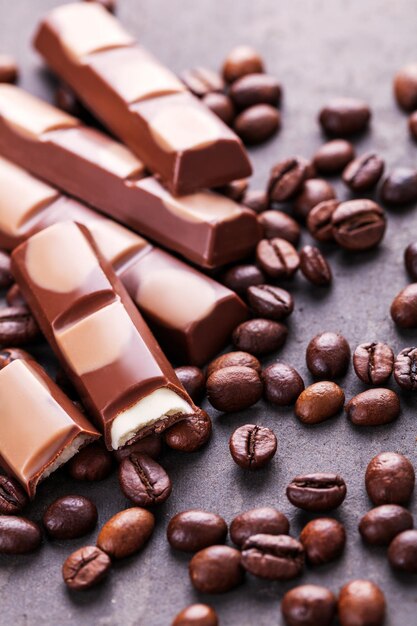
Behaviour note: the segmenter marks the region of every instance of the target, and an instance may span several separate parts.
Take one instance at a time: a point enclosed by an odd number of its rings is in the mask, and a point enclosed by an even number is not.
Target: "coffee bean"
[[[277,238],[271,239],[264,239],[259,242],[256,249],[256,258],[263,271],[269,276],[276,279],[288,279],[292,277],[298,269],[300,261],[298,253],[292,244],[284,239]]]
[[[263,237],[266,239],[272,239],[277,238],[284,239],[296,247],[298,244],[300,237],[300,228],[297,222],[291,217],[282,211],[274,210],[270,210],[262,212],[258,217],[258,222],[261,226],[263,233]]]
[[[237,108],[241,109],[245,109],[254,105],[261,104],[267,104],[275,107],[278,105],[281,95],[281,84],[273,77],[263,73],[256,73],[252,74],[248,74],[240,78],[233,83],[230,89],[230,95]]]
[[[103,526],[97,538],[97,546],[106,553],[113,559],[120,559],[130,556],[143,548],[150,538],[153,532],[155,524],[155,519],[153,514],[144,508],[134,507],[119,512],[109,519]]]
[[[0,54],[0,83],[13,83],[17,82],[19,74],[19,70],[16,62],[14,58],[8,55]]]
[[[226,367],[235,366],[250,367],[260,374],[261,370],[261,364],[257,358],[248,352],[238,351],[230,352],[222,355],[213,360],[207,367],[207,379],[215,371]]]
[[[0,307],[0,344],[6,344],[12,346],[16,346],[25,345],[32,342],[40,336],[40,331],[32,315],[26,307]]]
[[[387,344],[380,342],[361,343],[356,349],[353,356],[353,363],[355,371],[359,379],[366,384],[380,385],[386,383],[390,377],[392,373],[394,365],[394,355],[392,350]]]
[[[239,550],[226,546],[218,545],[206,548],[196,553],[192,558],[189,564],[189,573],[191,581],[195,589],[202,593],[224,593],[236,587],[242,583],[244,578],[244,571],[241,564],[241,555]]]
[[[114,466],[111,454],[106,450],[102,444],[98,443],[93,443],[83,448],[74,456],[70,460],[67,465],[68,470],[71,477],[76,480],[93,482],[102,480],[108,477],[112,471]]]
[[[162,439],[160,435],[152,434],[131,444],[118,449],[113,452],[113,457],[120,463],[125,458],[134,453],[138,453],[145,454],[154,459],[158,458],[162,451]],[[165,436],[172,429],[169,429],[163,432]]]
[[[321,252],[316,246],[306,245],[300,250],[300,269],[303,274],[314,286],[325,287],[329,286],[332,281],[332,274],[331,269],[327,261]]]
[[[246,265],[237,265],[228,270],[223,276],[222,281],[227,287],[240,295],[245,295],[247,288],[251,286],[262,284],[265,282],[265,277],[262,271],[255,265],[248,264]]]
[[[230,182],[222,186],[215,189],[217,192],[222,194],[238,203],[241,202],[248,188],[249,183],[247,179],[238,179]]]
[[[415,111],[409,116],[408,121],[409,130],[411,135],[414,140],[417,140],[417,112]]]
[[[299,192],[295,198],[292,207],[293,212],[296,217],[301,220],[306,220],[310,212],[315,206],[324,201],[335,199],[336,196],[335,191],[332,185],[323,179],[317,178],[312,178],[305,180]]]
[[[4,476],[0,476],[0,515],[15,515],[20,513],[28,504],[28,498],[25,492],[17,481],[10,477]]]
[[[417,282],[417,240],[407,246],[404,255],[404,260],[407,271],[413,280]]]
[[[371,113],[367,104],[363,101],[352,98],[334,98],[320,111],[319,120],[323,130],[329,135],[340,137],[347,137],[364,131],[368,126],[371,117]]]
[[[231,50],[225,60],[222,72],[226,82],[231,83],[243,76],[255,73],[262,73],[264,70],[264,65],[263,60],[256,50],[249,46],[245,45],[239,45]]]
[[[336,174],[342,171],[345,167],[355,156],[355,152],[352,144],[346,140],[336,139],[323,144],[316,152],[313,158],[313,163],[319,172],[326,174]]]
[[[294,588],[286,592],[282,600],[281,609],[285,622],[288,626],[331,626],[336,613],[336,599],[333,593],[326,588],[318,585],[306,584]]]
[[[346,340],[341,334],[332,332],[323,332],[312,339],[308,345],[306,352],[306,358],[307,366],[313,376],[322,379],[335,379],[345,375],[350,363],[350,347]]]
[[[372,509],[365,514],[360,521],[358,528],[363,540],[370,545],[376,545],[380,546],[389,545],[396,535],[402,532],[413,528],[413,519],[411,513],[403,507],[395,504],[385,504]]]
[[[33,358],[29,353],[22,349],[16,348],[5,348],[0,351],[0,369],[2,369],[15,360],[29,360]]]
[[[372,201],[367,199],[358,199],[340,203],[332,215],[332,221],[333,237],[340,246],[348,250],[355,251],[361,251],[370,249],[379,244],[384,235],[386,227],[386,219],[384,211],[379,205]]]
[[[417,107],[417,63],[410,63],[397,72],[394,79],[394,92],[398,103],[405,111],[414,111]]]
[[[357,395],[350,400],[345,407],[346,414],[352,423],[358,426],[376,426],[390,423],[398,418],[400,413],[400,401],[398,395],[392,390],[381,388],[373,388],[365,391]]]
[[[391,543],[388,550],[388,559],[391,566],[395,569],[406,573],[413,574],[417,574],[417,530],[405,530],[396,536]]]
[[[243,410],[255,404],[262,397],[263,386],[259,375],[253,368],[244,366],[229,366],[214,371],[209,377],[207,381],[207,396],[209,401],[213,407],[220,411],[227,412],[233,412]]]
[[[87,589],[101,582],[109,573],[111,566],[111,562],[110,557],[96,546],[86,546],[77,550],[68,557],[65,561],[62,568],[62,573],[65,584],[72,590],[82,590]]]
[[[395,361],[394,368],[394,376],[397,383],[401,388],[407,391],[417,391],[417,348],[409,347],[402,350],[398,355]]]
[[[170,520],[167,530],[167,538],[169,543],[172,548],[186,552],[197,552],[209,546],[224,543],[227,535],[227,525],[223,518],[219,515],[201,510],[189,510],[177,514]]]
[[[285,581],[290,580],[301,574],[304,567],[304,550],[302,544],[295,539],[287,535],[256,534],[248,538],[245,542],[242,549],[242,564],[245,569],[252,574],[260,578],[264,579]]]
[[[71,495],[59,498],[52,503],[46,510],[43,516],[43,524],[49,536],[54,539],[61,540],[78,538],[92,531],[96,527],[98,516],[97,509],[94,503],[90,500],[82,496]]]
[[[25,518],[12,515],[0,515],[0,554],[6,554],[13,555],[24,554],[35,551],[40,545],[42,537],[40,528],[36,523]]]
[[[96,2],[99,4],[109,12],[113,14],[116,12],[117,2],[116,0],[85,0],[83,1],[92,2]]]
[[[26,300],[24,298],[18,285],[14,283],[7,292],[5,297],[7,303],[9,307],[20,307],[27,306]]]
[[[313,474],[308,474],[295,477],[288,486],[286,492],[289,501],[295,506],[306,511],[317,512],[333,510],[340,506],[346,497],[346,484],[342,477],[336,474],[330,473],[317,473]]]
[[[381,190],[381,198],[384,203],[392,205],[400,205],[413,203],[417,201],[417,169],[406,167],[397,167],[385,178]]]
[[[198,67],[191,68],[181,73],[180,79],[193,94],[201,98],[207,94],[214,92],[221,92],[224,90],[225,86],[224,82],[221,76],[216,72],[207,68],[196,66]]]
[[[227,125],[231,125],[235,116],[235,110],[232,101],[229,96],[223,93],[212,92],[205,95],[202,99],[202,103],[206,106]]]
[[[195,366],[182,366],[175,369],[175,372],[179,380],[194,402],[198,403],[204,395],[205,385],[205,376],[202,370]]]
[[[172,623],[172,626],[218,626],[219,623],[217,615],[213,608],[205,604],[194,604],[185,608],[177,615]]]
[[[139,506],[150,506],[162,503],[166,501],[171,493],[172,487],[171,482],[166,472],[156,461],[144,454],[133,453],[122,461],[119,467],[119,481],[121,489],[125,496],[135,504]]]
[[[273,106],[266,104],[256,104],[246,109],[235,118],[234,125],[234,129],[244,142],[251,145],[262,143],[274,135],[279,129],[281,125],[281,115]]]
[[[263,534],[274,535],[287,535],[289,532],[289,522],[287,517],[279,510],[269,507],[263,507],[246,511],[235,517],[231,523],[230,528],[230,536],[232,540],[238,547],[242,547],[246,540],[253,535]]]
[[[205,411],[200,410],[195,413],[176,423],[164,432],[164,440],[169,447],[176,450],[189,453],[197,451],[202,447],[210,440],[212,432],[212,423],[210,418]]]
[[[263,355],[276,351],[283,346],[287,338],[288,330],[282,323],[260,318],[241,323],[233,332],[233,342],[237,349],[249,352],[256,355]]]
[[[396,325],[402,328],[408,329],[409,328],[417,328],[417,282],[409,285],[399,292],[393,301],[390,310],[391,316]]]
[[[267,191],[270,201],[275,202],[283,202],[288,200],[294,196],[301,188],[305,179],[307,178],[307,163],[305,159],[298,157],[291,157],[277,163],[271,170]]]
[[[385,610],[386,606],[384,594],[377,585],[370,581],[366,580],[354,580],[343,586],[340,592],[338,602],[338,616],[341,626],[382,626],[385,618]]]
[[[272,364],[265,369],[262,374],[262,378],[264,386],[264,394],[266,399],[273,404],[277,406],[287,406],[293,404],[297,399],[304,389],[304,384],[303,380],[297,371],[291,366],[283,362],[278,362]]]
[[[328,200],[321,202],[311,209],[307,217],[307,227],[311,235],[317,240],[321,242],[328,242],[334,240],[332,222],[332,215],[340,203],[338,200]]]
[[[343,171],[343,180],[350,189],[356,192],[363,192],[368,191],[374,188],[380,179],[383,173],[385,164],[383,159],[373,152],[368,152],[354,159]]]
[[[321,381],[308,386],[299,396],[295,405],[295,413],[302,423],[310,425],[320,423],[336,415],[343,407],[345,396],[343,391],[337,384],[330,381]]]
[[[375,505],[388,504],[393,504],[406,505],[409,501],[414,490],[415,478],[414,468],[408,458],[401,454],[393,452],[382,452],[374,457],[367,466],[365,477],[365,483],[368,496]]]
[[[10,255],[5,251],[0,249],[0,288],[8,288],[13,282],[13,278],[11,273],[10,264]],[[1,54],[0,59],[1,61]],[[1,66],[0,71],[1,73]]]
[[[268,464],[275,455],[277,448],[277,440],[273,431],[268,428],[252,424],[248,424],[238,428],[232,433],[229,443],[229,447],[231,455],[236,464],[245,469],[256,470],[261,468]]]
[[[242,200],[242,204],[247,207],[258,213],[266,212],[269,203],[268,198],[265,191],[260,190],[248,190],[245,194]]]
[[[328,563],[338,558],[342,553],[344,549],[346,541],[346,534],[344,526],[338,521],[332,518],[319,518],[311,521],[304,527],[300,535],[300,540],[303,545],[308,562],[313,565],[320,565]]]
[[[253,286],[248,288],[247,293],[248,302],[254,314],[260,317],[279,321],[285,319],[293,312],[294,304],[293,298],[289,292],[281,288],[265,284],[263,285]]]

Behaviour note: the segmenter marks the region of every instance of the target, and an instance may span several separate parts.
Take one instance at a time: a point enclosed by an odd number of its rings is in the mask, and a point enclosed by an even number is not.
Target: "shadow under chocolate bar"
[[[132,38],[117,20],[96,3],[75,3],[62,6],[52,10],[42,22],[36,35],[34,45],[48,64],[75,92],[79,98],[106,126],[138,155],[152,172],[159,174],[173,193],[183,194],[207,187],[219,186],[251,174],[251,168],[248,157],[241,141],[226,125],[185,88],[183,83]]]
[[[262,235],[254,212],[217,193],[206,191],[175,198],[153,177],[147,176],[144,166],[129,150],[100,131],[84,126],[79,120],[11,85],[0,85],[0,153],[51,184],[89,204],[163,246],[172,250],[199,266],[212,269],[243,258],[253,250]]]
[[[87,226],[97,246],[121,279],[129,294],[147,320],[166,354],[178,362],[200,365],[204,364],[223,348],[235,327],[248,316],[246,306],[234,292],[164,251],[149,244],[146,240],[117,223],[104,217],[72,198],[66,196],[0,156],[0,247],[11,250],[34,234],[53,224],[70,220]]]

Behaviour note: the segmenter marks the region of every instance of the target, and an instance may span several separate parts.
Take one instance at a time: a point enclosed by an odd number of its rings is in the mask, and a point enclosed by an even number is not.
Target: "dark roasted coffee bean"
[[[279,130],[281,123],[281,115],[273,106],[266,104],[257,104],[246,109],[235,118],[234,125],[234,129],[244,142],[251,145],[262,143],[271,137]]]
[[[268,209],[268,198],[265,191],[259,190],[248,190],[245,194],[242,200],[242,204],[247,207],[260,214]]]
[[[108,477],[112,471],[114,466],[112,456],[100,443],[94,443],[87,446],[70,459],[67,466],[70,475],[74,480],[88,481],[92,482],[102,480]]]
[[[150,457],[144,454],[133,453],[122,461],[119,467],[119,481],[121,489],[125,496],[135,504],[139,506],[150,506],[162,503],[166,501],[171,493],[172,487],[170,479],[164,469],[155,461]]]
[[[32,359],[31,355],[23,349],[15,348],[5,348],[0,351],[0,369],[2,369],[10,363],[15,360],[25,360]]]
[[[407,391],[417,391],[417,348],[410,347],[402,350],[398,355],[395,361],[394,368],[394,376],[397,383],[401,388]]]
[[[213,608],[205,604],[193,604],[182,610],[175,618],[171,626],[217,626],[219,625],[217,614]]]
[[[196,553],[192,558],[189,564],[189,573],[191,581],[195,589],[202,593],[224,593],[236,587],[242,583],[244,578],[244,571],[241,564],[241,555],[239,550],[228,546],[216,545],[204,549]]]
[[[240,179],[234,180],[220,187],[216,188],[216,191],[238,203],[241,202],[248,188],[248,179]]]
[[[13,83],[17,82],[19,72],[17,64],[13,57],[5,54],[0,54],[0,83]]]
[[[288,329],[282,323],[260,318],[241,323],[233,332],[233,344],[240,350],[246,351],[256,355],[263,355],[276,351],[284,345],[288,335]]]
[[[205,411],[200,410],[195,413],[176,423],[164,432],[164,440],[169,447],[176,450],[189,453],[197,451],[209,441],[212,433],[212,424],[211,419]]]
[[[234,119],[235,115],[235,110],[232,101],[229,96],[223,93],[212,92],[205,95],[202,99],[203,104],[206,106],[226,124],[231,125]]]
[[[347,137],[364,131],[368,126],[371,117],[371,113],[367,104],[363,101],[352,98],[333,98],[320,112],[319,121],[324,131],[329,135],[340,137]]]
[[[281,84],[273,77],[263,73],[255,73],[253,74],[248,74],[240,78],[233,83],[230,89],[230,95],[237,108],[241,109],[245,109],[251,106],[259,104],[267,104],[277,107],[281,96]]]
[[[281,211],[275,210],[269,210],[262,213],[258,216],[258,222],[261,226],[263,233],[263,237],[266,239],[272,239],[277,238],[284,239],[291,243],[293,246],[297,246],[300,238],[300,228],[297,222],[292,217]]]
[[[306,511],[317,512],[333,510],[341,505],[345,498],[346,494],[346,484],[342,477],[336,474],[330,473],[316,473],[314,474],[308,474],[295,477],[288,486],[286,492],[288,499],[293,505]]]
[[[292,277],[298,269],[300,261],[298,253],[292,244],[285,239],[277,238],[271,239],[264,239],[259,242],[256,249],[256,254],[257,262],[265,273],[269,276],[276,279],[288,279]]]
[[[405,251],[404,256],[404,260],[407,271],[413,280],[417,282],[417,241],[408,245]]]
[[[289,292],[281,288],[274,286],[265,284],[263,285],[253,286],[248,288],[247,293],[248,302],[254,314],[260,317],[281,321],[292,313],[294,306],[293,298]]]
[[[12,478],[5,476],[0,476],[0,515],[15,515],[21,513],[28,503],[28,498],[25,492],[19,484],[19,483]]]
[[[198,403],[204,395],[205,385],[205,376],[202,370],[195,366],[182,366],[175,369],[175,372],[179,380],[194,402]]]
[[[139,551],[147,543],[153,532],[155,524],[155,519],[153,514],[144,508],[134,507],[119,512],[109,519],[103,526],[97,538],[97,546],[109,555],[112,559],[119,559],[127,557]]]
[[[354,580],[345,585],[340,591],[338,602],[338,616],[341,626],[380,626],[384,623],[386,606],[384,594],[377,585],[370,581],[366,580]]]
[[[410,63],[397,72],[394,79],[394,92],[398,103],[404,110],[409,111],[417,110],[417,63]]]
[[[295,405],[295,413],[302,423],[310,425],[320,423],[332,417],[342,410],[345,398],[344,392],[336,383],[329,381],[321,381],[308,386],[299,396]]]
[[[255,49],[246,45],[239,45],[232,49],[226,58],[223,67],[223,76],[227,83],[232,83],[241,77],[249,74],[258,73],[262,73],[264,70],[264,65],[263,60]]]
[[[369,389],[353,397],[347,404],[345,408],[348,417],[352,423],[358,426],[376,426],[390,423],[398,418],[400,413],[400,401],[398,395],[392,390],[381,388]]]
[[[282,512],[270,507],[263,507],[246,511],[235,517],[231,523],[230,528],[230,536],[232,540],[238,547],[242,547],[246,540],[250,537],[257,534],[280,535],[285,535],[289,533],[289,523],[288,519]]]
[[[35,551],[40,545],[42,537],[40,528],[36,523],[25,518],[12,515],[0,515],[0,554],[24,554]]]
[[[262,284],[265,282],[265,276],[261,270],[257,266],[249,264],[244,265],[237,265],[228,270],[223,276],[223,281],[226,286],[240,295],[245,295],[247,288],[251,286]]]
[[[360,521],[358,528],[363,540],[370,545],[376,545],[380,546],[389,545],[396,535],[402,532],[413,528],[413,518],[410,512],[403,507],[395,504],[385,504],[372,509],[365,514]]]
[[[311,210],[318,204],[328,200],[333,200],[336,196],[335,191],[332,185],[324,179],[316,178],[310,178],[305,181],[296,197],[292,206],[293,214],[299,219],[306,220]]]
[[[244,366],[229,366],[214,371],[207,380],[207,396],[209,401],[213,407],[220,411],[227,412],[233,412],[243,410],[255,404],[262,397],[263,386],[259,374],[253,368]]]
[[[219,515],[201,510],[189,510],[176,514],[170,521],[167,528],[167,539],[172,548],[187,552],[196,552],[212,545],[216,545],[224,543],[227,533],[227,525],[223,518]]]
[[[405,530],[396,536],[391,543],[388,550],[388,559],[390,564],[394,569],[411,574],[417,574],[417,530]]]
[[[6,296],[6,301],[9,307],[18,307],[27,306],[26,300],[24,298],[18,285],[14,283],[7,292],[5,298]]]
[[[234,351],[222,355],[213,360],[207,367],[207,378],[215,371],[226,367],[235,366],[250,367],[260,374],[261,370],[261,364],[257,358],[248,352],[238,351]]]
[[[307,366],[313,376],[322,379],[335,379],[345,375],[350,363],[350,347],[346,340],[341,334],[332,332],[323,332],[312,339],[308,345],[306,352],[306,356]]]
[[[340,246],[348,250],[357,251],[369,250],[379,244],[384,235],[386,227],[386,219],[384,211],[379,205],[372,201],[367,199],[358,199],[340,203],[332,215],[332,221],[333,237]]]
[[[6,344],[12,346],[16,346],[25,345],[32,342],[40,336],[40,332],[35,320],[26,307],[0,307],[0,344]]]
[[[392,350],[387,344],[379,342],[361,343],[356,349],[353,356],[353,363],[356,374],[361,381],[367,384],[380,385],[386,383],[392,373],[394,365],[394,355]]]
[[[271,202],[283,202],[293,197],[301,188],[305,179],[307,178],[307,162],[303,159],[299,157],[291,157],[279,162],[271,169],[267,192]]]
[[[11,273],[10,264],[10,255],[3,250],[0,249],[0,288],[8,288],[13,282],[13,278]]]
[[[295,539],[287,535],[256,534],[248,538],[245,542],[242,548],[242,565],[247,571],[256,576],[264,579],[285,581],[292,579],[301,574],[304,567],[304,550],[302,544]]]
[[[310,584],[306,584],[294,588],[286,592],[282,600],[281,609],[285,622],[288,626],[331,626],[336,613],[336,599],[333,593],[325,587]]]
[[[409,129],[410,133],[414,140],[417,140],[417,111],[415,111],[409,116],[408,121]]]
[[[113,452],[114,458],[119,462],[133,453],[138,453],[145,454],[155,459],[160,456],[162,449],[162,439],[160,435],[152,434],[131,444],[118,449]],[[164,434],[168,433],[169,428]]]
[[[409,328],[417,328],[417,282],[409,285],[399,292],[393,301],[390,310],[391,316],[396,325],[402,328],[408,329]]]
[[[62,83],[57,86],[54,96],[55,105],[62,110],[71,115],[82,117],[83,112],[82,106],[74,92],[70,87],[63,83]]]
[[[269,463],[276,453],[277,447],[277,440],[275,435],[271,429],[253,424],[247,424],[236,429],[232,434],[229,441],[229,447],[231,455],[236,464],[245,469],[254,470],[260,469]]]
[[[303,274],[313,285],[323,287],[329,286],[332,281],[332,274],[331,269],[327,261],[321,252],[316,246],[306,245],[300,250],[300,269]]]
[[[313,158],[313,163],[319,172],[325,174],[336,174],[342,171],[346,166],[355,157],[355,152],[352,144],[346,140],[340,139],[336,139],[323,144],[316,152]]]
[[[381,198],[384,203],[392,205],[400,205],[413,203],[417,201],[417,170],[414,168],[402,167],[398,167],[391,171],[384,181],[381,190]]]
[[[279,406],[287,406],[293,404],[304,389],[304,384],[303,380],[296,370],[291,366],[283,362],[278,362],[272,364],[265,369],[262,374],[262,378],[264,385],[264,394],[266,399],[273,404]]]
[[[307,217],[307,227],[311,235],[317,240],[321,242],[328,242],[334,240],[332,222],[332,215],[340,203],[338,200],[332,199],[334,200],[327,200],[319,203],[310,211]]]
[[[111,562],[110,557],[96,546],[86,546],[77,550],[68,557],[65,561],[62,568],[62,573],[65,584],[72,590],[82,590],[87,589],[101,582],[109,573],[111,566]]]
[[[71,495],[59,498],[52,503],[46,510],[43,516],[43,524],[48,534],[51,538],[61,540],[78,538],[92,531],[96,526],[98,517],[96,505],[90,500],[82,496]]]
[[[363,192],[368,191],[374,188],[380,179],[383,173],[385,164],[383,159],[373,152],[369,152],[354,159],[343,171],[343,180],[350,189],[356,192]]]
[[[222,92],[225,87],[224,79],[218,73],[210,69],[199,66],[191,68],[181,73],[180,77],[182,81],[193,94],[200,98],[209,93],[216,92]]]
[[[117,2],[117,0],[85,0],[83,1],[92,2],[96,2],[99,4],[108,11],[113,14],[116,12]]]
[[[344,526],[338,521],[332,518],[318,518],[309,522],[303,529],[300,535],[300,540],[303,545],[308,562],[313,565],[319,565],[328,563],[338,558],[342,553],[344,549],[346,541],[346,534]]]
[[[365,483],[368,496],[375,505],[388,504],[395,504],[406,505],[409,501],[414,490],[415,478],[414,468],[408,458],[401,454],[393,452],[382,452],[374,457],[367,466],[365,477]]]

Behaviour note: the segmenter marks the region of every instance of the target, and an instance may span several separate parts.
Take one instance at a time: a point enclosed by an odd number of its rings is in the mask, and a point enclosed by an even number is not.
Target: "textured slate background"
[[[186,556],[172,553],[165,539],[166,522],[176,512],[195,506],[217,511],[229,521],[240,511],[258,505],[276,505],[289,515],[295,536],[309,517],[294,510],[285,498],[285,486],[296,473],[319,470],[341,472],[348,485],[348,497],[336,516],[346,524],[349,539],[344,557],[330,566],[308,571],[299,582],[320,582],[336,591],[344,582],[357,577],[371,578],[384,588],[389,606],[387,623],[392,626],[417,624],[415,581],[390,572],[383,550],[362,547],[356,528],[360,516],[369,508],[363,480],[366,463],[381,450],[398,450],[416,460],[416,399],[402,396],[402,415],[394,425],[366,430],[354,429],[342,415],[316,428],[301,427],[290,410],[279,410],[261,404],[239,415],[215,416],[215,435],[207,449],[194,455],[167,454],[163,461],[174,482],[173,497],[157,511],[158,528],[151,542],[140,556],[119,563],[105,585],[84,594],[71,595],[61,582],[60,566],[68,553],[87,542],[94,542],[95,535],[69,543],[47,543],[35,556],[0,559],[0,623],[18,626],[120,625],[167,626],[179,609],[196,600],[210,601],[218,611],[225,626],[280,625],[279,601],[283,593],[297,582],[286,585],[249,579],[244,587],[221,597],[199,597],[188,581]],[[343,3],[320,0],[277,1],[185,0],[120,0],[119,16],[135,35],[173,69],[179,71],[196,63],[217,67],[232,46],[245,41],[257,47],[266,59],[269,71],[281,80],[285,90],[282,133],[270,143],[250,152],[256,169],[253,185],[263,185],[273,162],[292,153],[310,156],[322,140],[315,118],[322,103],[335,94],[361,96],[371,104],[374,114],[371,132],[357,145],[359,153],[372,146],[386,158],[389,167],[399,164],[416,164],[416,148],[408,137],[405,116],[397,110],[391,94],[391,81],[396,68],[416,58],[415,45],[417,6],[412,0],[347,0]],[[397,333],[387,314],[393,295],[408,282],[402,264],[402,249],[417,233],[417,214],[411,209],[391,212],[388,232],[380,250],[352,257],[330,248],[327,252],[336,278],[331,291],[315,291],[300,277],[295,283],[296,311],[291,319],[289,341],[279,356],[296,366],[310,383],[304,360],[304,350],[312,335],[324,330],[342,331],[353,348],[363,340],[387,340],[396,351],[415,342],[416,333]],[[57,0],[0,0],[0,50],[15,53],[23,69],[21,85],[37,95],[51,99],[51,83],[29,45],[36,23],[45,11],[61,3]],[[279,452],[269,469],[248,475],[234,465],[228,453],[228,437],[234,428],[247,422],[255,422],[274,428],[279,440]],[[128,504],[119,491],[115,476],[101,484],[79,485],[67,480],[64,471],[43,485],[29,515],[38,520],[45,506],[58,496],[74,492],[92,497],[99,507],[100,523]],[[352,372],[342,382],[348,399],[363,388]],[[41,347],[35,353],[48,355]]]

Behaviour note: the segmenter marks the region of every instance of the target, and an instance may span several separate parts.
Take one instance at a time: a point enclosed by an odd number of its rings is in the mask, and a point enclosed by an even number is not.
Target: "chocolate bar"
[[[0,464],[7,473],[13,476],[20,482],[31,498],[34,497],[38,484],[74,456],[81,447],[101,436],[75,405],[49,377],[40,365],[26,353],[18,350],[19,358],[9,361],[0,370]]]
[[[248,157],[240,139],[216,116],[188,91],[182,82],[143,48],[126,32],[118,21],[97,4],[76,3],[64,5],[51,11],[41,24],[35,38],[34,45],[49,65],[75,92],[79,98],[106,126],[138,155],[152,172],[159,174],[173,193],[184,194],[206,187],[214,187],[252,174]]]
[[[0,156],[0,247],[11,250],[35,233],[55,223],[71,220],[87,226],[102,254],[113,267],[131,296],[147,320],[165,352],[179,362],[201,365],[207,362],[222,349],[236,326],[247,318],[247,309],[238,296],[227,288],[162,250],[154,247],[145,240],[117,223],[98,214],[72,198],[67,197]]]
[[[0,84],[0,153],[49,183],[91,205],[159,244],[176,252],[199,266],[213,268],[244,258],[253,250],[260,238],[261,232],[254,212],[217,193],[205,191],[181,197],[174,197],[155,178],[147,176],[144,166],[130,151],[101,132],[84,126],[75,118],[13,86]]]
[[[31,237],[15,249],[12,255],[12,271],[40,327],[60,361],[62,366],[103,434],[108,449],[116,449],[154,432],[162,432],[165,428],[198,410],[177,379],[173,370],[146,324],[109,264],[99,252],[86,227],[70,222],[63,222],[49,227]]]

